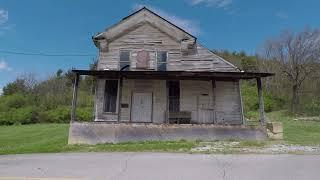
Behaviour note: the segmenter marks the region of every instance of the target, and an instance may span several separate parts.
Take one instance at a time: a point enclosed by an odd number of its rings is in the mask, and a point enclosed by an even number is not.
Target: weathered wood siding
[[[152,114],[152,123],[161,123],[165,122],[165,115],[167,103],[166,100],[167,97],[166,92],[166,80],[142,80],[124,79],[123,82],[121,103],[124,107],[121,107],[120,116],[120,122],[129,122],[131,118],[132,94],[135,92],[139,92],[152,93],[152,107],[153,105]],[[114,121],[118,121],[118,112],[113,114],[108,113],[104,112],[103,106],[104,100],[104,95],[105,79],[99,79],[97,84],[96,99],[96,120]]]
[[[104,112],[104,105],[105,99],[104,101],[105,91],[105,87],[106,79],[97,79],[96,91],[95,100],[95,121],[116,121],[118,120],[118,116],[117,113],[108,113]]]
[[[183,111],[190,111],[192,116],[191,122],[196,123],[213,123],[213,119],[214,119],[213,115],[214,101],[213,97],[212,81],[197,81],[185,80],[181,80],[180,83],[180,110]]]
[[[127,50],[131,51],[131,61],[130,65],[132,70],[136,70],[136,61],[137,52],[144,50],[150,52],[150,65],[148,70],[153,70],[157,67],[156,60],[156,51],[168,51],[167,70],[171,71],[175,70],[196,71],[239,71],[234,66],[214,54],[206,48],[197,43],[196,46],[195,54],[189,55],[183,55],[181,52],[181,44],[174,39],[173,38],[152,25],[148,23],[143,23],[143,24],[115,39],[108,44],[108,51],[100,51],[99,54],[98,69],[106,69],[119,70],[119,66],[120,50]]]
[[[240,93],[239,85],[239,81],[216,81],[214,90],[215,94],[215,120],[217,124],[242,124],[242,107]]]
[[[212,81],[203,81],[181,80],[180,83],[180,111],[190,111],[192,116],[192,123],[209,124],[213,123],[220,124],[242,124],[242,111],[239,87],[239,81],[216,81],[214,87]],[[152,93],[152,123],[166,123],[167,96],[166,81],[164,80],[148,80],[124,79],[123,82],[121,103],[122,105],[120,113],[120,122],[128,122],[131,120],[132,94],[135,92]],[[96,120],[117,121],[118,119],[118,112],[113,114],[103,112],[104,95],[105,79],[99,79],[97,84],[96,101]]]

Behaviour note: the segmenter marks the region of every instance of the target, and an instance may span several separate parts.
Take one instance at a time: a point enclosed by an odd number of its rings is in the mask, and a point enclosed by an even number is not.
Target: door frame
[[[151,91],[152,92],[148,91],[138,91],[134,90],[132,91],[131,92],[131,103],[130,114],[130,118],[129,122],[131,123],[153,123],[153,92]],[[151,121],[149,122],[134,122],[132,121],[132,117],[133,113],[132,114],[133,102],[133,97],[134,93],[150,93],[151,95]]]

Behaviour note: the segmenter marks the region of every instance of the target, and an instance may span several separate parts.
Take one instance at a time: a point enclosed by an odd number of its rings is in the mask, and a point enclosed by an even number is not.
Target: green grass
[[[99,144],[94,146],[92,145],[67,145],[69,125],[67,124],[35,124],[31,125],[7,126],[0,126],[0,154],[9,154],[32,153],[66,152],[125,152],[123,151],[130,152],[152,151],[163,152],[185,152],[191,149],[198,142],[184,141],[168,141],[164,142],[158,141],[134,142],[121,143],[117,144]]]
[[[4,126],[0,126],[0,154],[38,153],[59,152],[138,152],[145,151],[168,152],[190,152],[191,148],[199,145],[202,141],[164,141],[128,142],[127,143],[111,144],[85,145],[67,145],[69,124],[34,124],[32,125]],[[284,130],[284,142],[291,144],[308,145],[320,145],[320,122],[308,121],[297,121],[292,117],[288,116],[285,111],[270,112],[267,115],[270,120],[283,122]],[[240,141],[239,147],[262,147],[270,143],[275,143],[272,141]]]
[[[66,146],[68,138],[68,134],[69,124],[34,124],[32,125],[8,126],[0,126],[0,154],[8,154],[27,153],[50,152],[59,152],[63,151],[64,147]]]
[[[239,147],[262,147],[266,145],[267,143],[266,141],[262,141],[248,140],[242,140],[244,141],[240,141]]]
[[[290,117],[285,111],[278,111],[276,112],[272,112],[267,114],[267,115],[271,121],[279,121],[283,123],[284,133],[284,141],[291,144],[310,145],[320,145],[320,122],[310,121],[298,121],[294,120],[294,117]]]

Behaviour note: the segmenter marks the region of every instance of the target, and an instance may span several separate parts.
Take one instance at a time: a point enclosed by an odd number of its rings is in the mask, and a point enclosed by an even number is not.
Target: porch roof
[[[231,79],[229,80],[236,79],[251,79],[264,77],[273,76],[275,73],[252,72],[219,72],[197,71],[126,71],[104,70],[71,70],[75,73],[79,75],[86,75],[107,78],[118,78],[122,77],[130,79],[191,79],[200,79],[198,80],[207,79],[219,79],[226,80]]]

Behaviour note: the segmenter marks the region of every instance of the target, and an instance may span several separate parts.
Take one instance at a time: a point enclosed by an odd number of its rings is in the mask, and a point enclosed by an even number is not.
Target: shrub
[[[303,109],[303,112],[308,115],[319,116],[320,116],[320,98],[314,98],[308,102],[305,102],[305,105]]]
[[[3,111],[7,111],[11,108],[19,108],[25,106],[26,104],[30,104],[28,102],[29,100],[27,96],[26,95],[18,94],[11,94],[13,95],[1,96],[0,103],[0,111],[5,112]]]
[[[0,125],[5,125],[20,124],[24,124],[37,123],[38,121],[39,109],[34,106],[25,106],[27,107],[19,108],[12,108],[5,112],[0,112]]]
[[[40,113],[39,118],[40,122],[60,123],[66,123],[70,122],[71,116],[71,107],[69,106],[61,106],[57,108],[45,111]],[[93,119],[93,109],[90,107],[78,107],[77,109],[76,116],[78,121],[92,121]]]
[[[257,89],[256,85],[250,84],[250,82],[243,82],[241,87],[242,97],[243,99],[244,111],[254,111],[258,110],[259,106],[258,101],[258,96]],[[264,91],[264,103],[265,111],[268,112],[269,112],[282,109],[284,107],[285,103],[285,102],[284,98],[276,96],[273,95]]]
[[[60,106],[60,107],[46,111],[40,113],[39,118],[40,122],[61,123],[66,123],[70,121],[71,112],[70,111],[70,107],[68,106]]]
[[[82,108],[77,108],[77,112],[76,113],[78,114],[76,114],[78,122],[79,121],[92,121],[93,119],[93,108],[91,107],[80,107]]]

